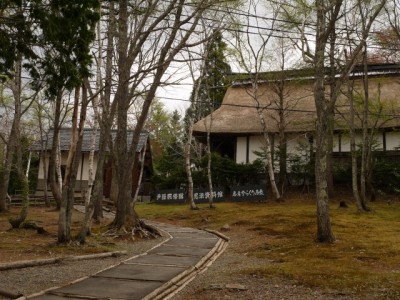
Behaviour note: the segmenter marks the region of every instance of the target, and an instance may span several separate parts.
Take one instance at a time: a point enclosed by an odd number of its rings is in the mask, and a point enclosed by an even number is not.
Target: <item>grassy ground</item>
[[[95,234],[88,238],[87,243],[82,246],[75,243],[65,246],[56,244],[57,239],[58,221],[58,212],[53,209],[44,207],[30,207],[27,219],[35,222],[46,230],[47,234],[37,234],[35,230],[19,229],[15,229],[11,230],[11,226],[8,221],[9,217],[18,215],[19,208],[13,207],[9,212],[0,214],[0,263],[10,262],[14,261],[58,257],[73,255],[80,255],[119,250],[119,245],[113,241],[110,241]],[[83,215],[77,212],[73,213],[72,234],[74,237],[79,231],[80,225],[83,219]],[[92,227],[94,233],[104,230],[106,220],[101,224],[96,224]]]
[[[356,293],[358,291],[388,289],[400,291],[400,202],[396,201],[389,203],[385,201],[371,203],[372,213],[358,213],[355,206],[350,203],[348,208],[339,208],[338,202],[333,201],[331,205],[331,215],[332,227],[337,240],[334,244],[320,244],[315,241],[316,231],[315,205],[313,200],[288,199],[285,203],[218,203],[216,209],[208,209],[204,204],[199,211],[190,211],[187,205],[162,205],[148,204],[138,205],[137,209],[140,217],[192,227],[205,227],[218,230],[225,224],[229,224],[231,230],[243,231],[243,247],[238,250],[238,254],[270,259],[271,264],[248,268],[242,271],[249,275],[290,279],[307,286],[350,291]]]
[[[240,271],[247,275],[268,278],[283,278],[293,280],[300,284],[312,287],[329,288],[354,292],[371,289],[375,290],[388,289],[400,292],[400,201],[394,200],[390,202],[380,201],[371,204],[372,212],[361,214],[357,212],[355,205],[348,200],[349,208],[339,208],[338,200],[331,201],[331,215],[332,227],[337,240],[334,244],[320,244],[315,242],[316,228],[315,204],[313,199],[301,196],[302,198],[289,198],[283,203],[217,203],[215,209],[210,209],[205,205],[200,205],[201,210],[191,211],[188,205],[169,205],[141,204],[137,205],[137,211],[140,217],[185,226],[219,230],[227,223],[231,229],[224,234],[228,235],[233,232],[239,233],[243,242],[242,246],[236,250],[238,255],[246,255],[272,262],[244,268]],[[44,227],[49,233],[41,236],[32,230],[11,230],[7,218],[18,213],[18,209],[12,209],[10,213],[0,215],[0,263],[21,260],[93,253],[120,250],[120,245],[115,241],[111,241],[94,234],[84,246],[76,245],[60,246],[56,244],[58,212],[47,208],[30,208],[28,219],[33,220]],[[81,214],[74,213],[73,232],[77,234],[82,217]],[[94,227],[94,233],[105,230],[107,221]]]

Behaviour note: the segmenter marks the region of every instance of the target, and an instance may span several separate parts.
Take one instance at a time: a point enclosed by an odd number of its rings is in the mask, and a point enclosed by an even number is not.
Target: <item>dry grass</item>
[[[340,290],[357,294],[365,291],[388,290],[400,293],[400,202],[396,200],[389,204],[383,201],[370,204],[373,212],[364,214],[357,213],[354,204],[350,204],[348,209],[339,208],[337,200],[331,203],[331,215],[332,227],[337,239],[333,245],[315,243],[316,226],[315,207],[313,199],[302,199],[290,198],[284,203],[218,203],[215,209],[210,209],[205,205],[200,205],[201,210],[191,211],[188,205],[168,205],[142,204],[137,206],[138,213],[143,218],[198,228],[205,227],[218,230],[225,224],[229,224],[232,232],[238,233],[242,242],[240,247],[235,250],[238,255],[247,255],[264,262],[254,266],[249,266],[238,271],[245,275],[277,279],[281,278],[293,280],[299,284],[307,286]],[[84,254],[119,250],[122,244],[112,240],[107,240],[96,234],[89,238],[87,245],[79,246],[73,243],[67,246],[56,245],[58,213],[47,208],[31,208],[28,218],[43,226],[49,233],[41,236],[32,230],[11,230],[7,218],[18,213],[18,209],[12,209],[10,213],[0,215],[0,262]],[[77,233],[83,215],[75,212],[73,222],[73,234]],[[94,227],[95,233],[105,229],[106,221]]]
[[[331,215],[332,227],[337,240],[334,244],[315,243],[316,227],[315,205],[313,200],[288,199],[285,203],[225,203],[217,204],[217,209],[208,209],[204,204],[199,211],[191,211],[187,205],[138,205],[139,215],[146,218],[192,227],[206,227],[219,230],[224,224],[229,224],[232,230],[243,232],[243,244],[237,251],[239,255],[249,255],[272,262],[240,271],[249,275],[270,278],[283,278],[293,280],[302,285],[346,291],[358,294],[359,291],[389,289],[400,293],[400,203],[396,201],[389,204],[385,201],[371,204],[372,212],[363,214],[357,212],[355,205],[350,204],[348,209],[339,208],[337,201],[331,203]]]
[[[12,208],[8,213],[0,213],[0,263],[43,258],[48,258],[72,255],[80,255],[118,250],[118,244],[101,237],[95,234],[88,238],[87,243],[83,246],[72,243],[65,246],[57,244],[58,216],[58,212],[51,208],[39,207],[33,207],[29,209],[28,220],[32,220],[45,229],[49,233],[45,234],[37,234],[35,230],[19,229],[11,229],[11,225],[7,222],[9,217],[17,215],[20,209],[16,208]],[[77,235],[83,217],[82,213],[74,212],[73,217],[72,235]],[[96,224],[93,229],[94,234],[95,233],[104,229],[105,222],[102,224]]]

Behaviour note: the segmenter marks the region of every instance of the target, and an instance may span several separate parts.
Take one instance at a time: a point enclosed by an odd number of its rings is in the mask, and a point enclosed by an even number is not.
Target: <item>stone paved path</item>
[[[170,298],[194,278],[199,272],[203,272],[226,248],[227,242],[223,235],[218,235],[205,231],[189,228],[182,228],[164,224],[154,223],[154,225],[169,236],[167,240],[147,252],[129,259],[118,265],[102,271],[89,277],[82,279],[63,287],[55,288],[27,298],[40,300],[75,299],[129,299],[133,300],[140,299],[148,300],[153,299],[166,299]]]

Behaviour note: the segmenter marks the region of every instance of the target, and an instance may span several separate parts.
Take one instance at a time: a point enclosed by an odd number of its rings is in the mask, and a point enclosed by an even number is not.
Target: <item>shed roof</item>
[[[60,147],[61,151],[69,151],[72,139],[72,128],[60,128]],[[94,129],[85,128],[83,132],[82,152],[91,152],[91,135]],[[136,151],[141,152],[149,136],[149,132],[141,132],[140,136]],[[41,142],[40,140],[33,143],[31,147],[31,151],[40,151],[44,147],[45,149],[46,141]],[[54,131],[50,130],[47,136],[47,150],[51,150],[53,138]],[[100,131],[98,130],[96,134],[96,138],[95,151],[99,150]],[[130,130],[127,133],[128,144],[132,142],[133,135],[134,131]],[[114,129],[111,134],[114,140],[116,136],[116,131]]]

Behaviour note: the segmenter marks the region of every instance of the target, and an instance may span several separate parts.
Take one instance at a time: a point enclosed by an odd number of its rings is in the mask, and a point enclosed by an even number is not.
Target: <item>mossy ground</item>
[[[228,223],[231,231],[237,231],[243,239],[242,246],[237,251],[237,255],[248,255],[271,262],[246,268],[239,271],[245,274],[274,279],[281,278],[289,279],[306,286],[340,290],[356,293],[367,290],[388,289],[400,292],[400,201],[390,198],[370,203],[371,213],[359,213],[349,197],[345,199],[349,208],[339,208],[339,199],[332,199],[330,206],[332,228],[337,241],[332,244],[321,244],[316,242],[316,207],[312,196],[301,194],[287,197],[284,203],[276,203],[270,200],[266,203],[216,203],[214,209],[210,209],[205,205],[199,205],[200,210],[190,210],[189,205],[173,205],[139,204],[135,207],[141,218],[185,226],[218,230]],[[101,237],[100,233],[105,230],[109,220],[104,220],[102,224],[94,224],[93,234],[83,246],[72,243],[66,246],[56,245],[58,212],[44,207],[36,207],[29,210],[28,219],[32,220],[44,227],[48,234],[41,235],[32,230],[18,229],[11,230],[7,218],[18,213],[18,209],[14,208],[8,213],[0,214],[0,263],[21,260],[85,254],[119,250],[123,241],[119,242]],[[73,234],[77,234],[83,216],[75,211],[73,222]]]
[[[400,291],[400,201],[378,201],[370,204],[371,213],[358,213],[355,205],[348,200],[348,208],[339,208],[339,200],[332,200],[330,208],[332,227],[337,242],[331,244],[323,244],[316,242],[316,207],[312,198],[292,196],[283,203],[217,203],[215,209],[210,209],[205,205],[200,205],[200,210],[190,210],[188,205],[160,205],[150,204],[138,205],[137,209],[140,217],[187,226],[220,230],[224,224],[229,224],[231,230],[243,231],[243,244],[237,255],[250,255],[264,259],[268,259],[271,263],[245,269],[240,272],[268,278],[283,278],[293,280],[302,285],[352,292],[381,289],[388,289]]]

